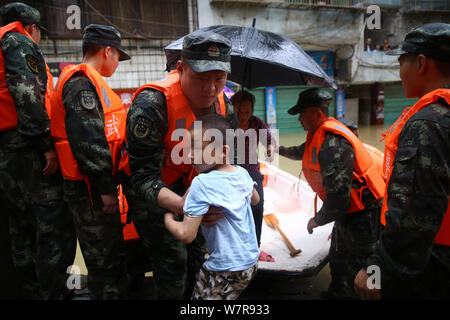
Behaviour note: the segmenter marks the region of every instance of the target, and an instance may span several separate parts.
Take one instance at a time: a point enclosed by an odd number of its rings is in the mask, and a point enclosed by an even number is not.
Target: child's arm
[[[165,227],[178,239],[185,243],[191,243],[195,239],[197,235],[198,229],[202,220],[203,215],[192,217],[185,215],[182,222],[176,221],[173,213],[167,212],[164,217]]]
[[[259,194],[258,193],[256,189],[254,187],[253,189],[251,199],[251,205],[253,206],[258,204],[260,200]]]

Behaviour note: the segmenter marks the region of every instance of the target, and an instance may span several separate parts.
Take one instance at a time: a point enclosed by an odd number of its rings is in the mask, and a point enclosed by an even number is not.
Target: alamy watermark
[[[69,290],[77,289],[81,289],[81,269],[79,266],[75,265],[71,265],[67,267],[66,273],[69,274],[69,275],[66,281],[66,285]]]
[[[381,8],[377,5],[369,5],[366,9],[367,16],[365,20],[365,26],[370,30],[378,29],[377,30],[381,29]],[[68,16],[66,20],[66,26],[68,30],[81,30],[81,10],[79,6],[75,4],[67,6],[66,12]]]
[[[66,12],[69,15],[66,21],[66,27],[70,30],[80,30],[81,28],[81,10],[79,6],[77,5],[71,5],[67,7]]]
[[[377,29],[375,30],[380,30],[381,28],[381,10],[379,6],[377,5],[371,5],[367,7],[366,12],[368,16],[365,20],[365,24],[367,28],[367,29],[372,30]]]
[[[368,278],[366,282],[367,288],[370,289],[381,289],[381,271],[379,266],[377,265],[371,265],[367,267],[366,272],[369,277]]]

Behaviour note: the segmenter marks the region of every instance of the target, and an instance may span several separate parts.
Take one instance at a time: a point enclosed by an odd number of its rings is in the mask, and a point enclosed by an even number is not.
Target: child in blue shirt
[[[223,116],[215,114],[209,114],[198,119],[195,124],[201,123],[201,128],[195,125],[189,130],[191,137],[190,158],[196,171],[200,173],[193,181],[186,197],[183,209],[185,215],[182,222],[177,221],[175,215],[171,213],[165,213],[165,224],[168,230],[177,238],[186,243],[192,242],[195,238],[203,216],[208,211],[210,206],[219,207],[224,214],[223,218],[218,220],[214,226],[202,226],[202,231],[206,240],[209,256],[198,273],[192,299],[220,299],[227,300],[236,299],[247,286],[256,273],[259,250],[257,242],[251,206],[259,202],[259,196],[254,187],[254,183],[245,169],[230,164],[228,158],[230,147],[226,142],[226,130],[232,128]],[[213,129],[214,142],[205,141],[204,134],[208,129]]]

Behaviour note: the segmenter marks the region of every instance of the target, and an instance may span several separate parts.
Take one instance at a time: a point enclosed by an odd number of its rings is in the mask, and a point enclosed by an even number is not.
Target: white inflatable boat
[[[263,173],[267,176],[264,189],[264,215],[274,214],[279,222],[279,227],[296,249],[301,249],[301,253],[291,257],[289,249],[280,232],[263,221],[260,249],[266,252],[274,258],[273,262],[258,261],[258,273],[267,274],[281,274],[307,277],[317,274],[327,262],[330,245],[329,235],[331,234],[333,223],[328,224],[314,229],[313,234],[309,234],[307,230],[307,224],[310,218],[314,216],[314,201],[315,195],[308,183],[294,176],[267,163],[261,162]],[[322,205],[322,201],[318,197],[317,202],[317,211]]]

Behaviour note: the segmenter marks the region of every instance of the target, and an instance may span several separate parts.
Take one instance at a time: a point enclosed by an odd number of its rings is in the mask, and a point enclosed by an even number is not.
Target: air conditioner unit
[[[342,60],[338,59],[336,61],[337,69],[336,76],[337,80],[346,81],[350,81],[351,79],[351,59]]]

